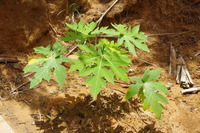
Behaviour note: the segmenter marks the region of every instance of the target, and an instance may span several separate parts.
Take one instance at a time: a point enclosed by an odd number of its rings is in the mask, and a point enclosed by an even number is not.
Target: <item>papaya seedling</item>
[[[144,51],[149,52],[149,50],[146,44],[147,40],[147,37],[144,32],[139,31],[140,26],[138,25],[132,28],[132,27],[119,24],[111,24],[113,28],[105,27],[98,28],[97,22],[93,22],[86,24],[82,21],[72,24],[66,23],[66,27],[71,30],[71,31],[66,34],[64,38],[62,38],[58,41],[52,46],[42,47],[38,47],[34,48],[36,52],[42,54],[42,57],[38,59],[31,59],[24,69],[25,72],[36,72],[31,82],[30,86],[32,87],[40,83],[43,79],[49,81],[52,74],[56,77],[56,80],[61,88],[65,81],[65,76],[67,75],[65,67],[61,65],[64,62],[71,62],[73,63],[68,71],[68,72],[77,71],[78,69],[79,73],[78,76],[86,76],[87,78],[85,84],[90,86],[90,92],[95,99],[100,92],[102,88],[106,88],[106,85],[108,82],[114,84],[114,80],[120,80],[129,83],[129,78],[127,74],[128,70],[127,71],[126,67],[131,64],[130,53],[136,56],[136,48]],[[144,110],[148,109],[155,114],[157,118],[161,118],[161,113],[163,109],[163,105],[160,103],[168,104],[167,100],[159,92],[166,94],[170,94],[166,88],[160,81],[156,81],[160,74],[161,70],[159,69],[153,70],[147,69],[144,74],[143,78],[135,77],[130,77],[130,80],[136,81],[136,84],[132,84],[130,85],[125,98],[128,99],[137,94],[141,100],[143,104]],[[79,58],[77,59],[70,59],[61,55],[68,49],[62,45],[60,41],[77,41],[77,46],[82,52],[73,53]],[[117,36],[117,40],[109,40],[105,37],[98,40],[97,44],[92,43],[92,39],[102,35],[111,37],[113,36]]]

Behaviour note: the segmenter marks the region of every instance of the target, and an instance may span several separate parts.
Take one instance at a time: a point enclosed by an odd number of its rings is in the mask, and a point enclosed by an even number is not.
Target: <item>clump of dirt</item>
[[[102,0],[104,1],[98,0],[88,0],[87,3],[89,3],[90,6],[84,14],[81,14],[81,17],[84,18],[85,21],[88,22],[94,21],[98,20],[101,16],[101,15],[105,13],[108,8],[112,5],[114,1],[110,0]],[[118,4],[114,5],[112,9],[112,10],[109,11],[106,16],[109,18],[115,18],[116,15],[118,15],[125,10],[130,8],[132,4],[133,5],[137,3],[137,0],[121,0],[123,1],[119,1]]]
[[[145,32],[148,36],[150,53],[137,50],[137,57],[132,57],[132,64],[129,69],[135,70],[128,73],[131,76],[141,76],[147,67],[153,69],[162,68],[162,73],[160,79],[165,85],[172,82],[173,86],[170,90],[170,95],[166,96],[170,104],[165,106],[161,120],[157,120],[153,114],[148,111],[143,111],[141,103],[136,97],[126,101],[123,99],[126,92],[127,88],[121,84],[108,84],[107,88],[103,89],[97,101],[92,99],[88,86],[84,86],[84,78],[77,77],[76,72],[68,74],[67,82],[63,88],[58,90],[58,86],[53,79],[48,83],[44,82],[35,88],[30,90],[28,84],[20,86],[28,81],[28,77],[24,75],[22,70],[27,61],[27,56],[36,56],[31,53],[33,47],[52,44],[67,31],[64,25],[65,22],[71,23],[83,19],[87,22],[96,21],[108,8],[115,0],[93,0],[70,1],[66,0],[54,1],[50,0],[37,2],[25,0],[11,1],[2,0],[0,3],[0,16],[4,21],[0,21],[0,53],[11,56],[15,56],[21,61],[15,64],[5,63],[0,64],[0,96],[1,100],[0,111],[16,133],[26,132],[67,132],[73,133],[80,132],[109,132],[144,133],[148,132],[153,133],[175,133],[179,132],[183,133],[200,132],[199,124],[200,120],[199,109],[200,109],[199,94],[182,95],[180,92],[181,88],[175,84],[174,77],[168,76],[169,49],[169,45],[173,44],[178,52],[183,56],[195,85],[198,85],[200,81],[200,55],[195,56],[196,53],[200,52],[200,18],[199,20],[200,12],[200,2],[197,0],[185,0],[181,1],[167,0],[160,1],[156,0],[121,0],[107,13],[100,25],[110,25],[110,23],[119,23],[131,26],[141,24],[141,30]]]
[[[32,45],[38,42],[41,38],[42,37],[48,34],[48,30],[46,20],[44,19],[47,19],[47,15],[45,11],[46,10],[44,2],[40,2],[22,1],[12,1],[12,2],[3,0],[5,1],[1,1],[0,7],[1,5],[0,16],[3,21],[0,22],[1,32],[0,41],[1,45],[0,46],[1,52],[7,51],[11,51],[14,49],[21,51],[28,48],[28,47],[31,43]]]
[[[44,1],[45,0],[39,1],[32,1],[24,0],[10,1],[2,0],[0,3],[0,17],[4,20],[0,22],[0,35],[1,33],[0,40],[0,53],[12,53],[13,51],[18,52],[29,52],[31,51],[33,47],[41,45],[47,45],[52,44],[54,40],[53,35],[55,34],[53,30],[52,29],[52,20],[56,20],[56,22],[65,18],[61,15],[57,15],[62,9],[66,8],[65,5],[66,0],[61,0],[56,2]],[[57,19],[52,19],[52,18],[56,18]]]

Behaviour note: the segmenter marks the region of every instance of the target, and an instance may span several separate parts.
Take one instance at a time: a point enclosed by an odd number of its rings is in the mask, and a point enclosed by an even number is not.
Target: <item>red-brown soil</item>
[[[30,0],[18,0],[14,1],[0,0],[0,56],[16,57],[21,61],[15,64],[7,63],[0,63],[0,114],[5,118],[16,133],[37,133],[41,132],[50,133],[74,133],[78,132],[83,133],[98,132],[116,133],[200,133],[200,94],[195,94],[183,95],[179,92],[182,88],[175,84],[175,80],[173,76],[168,76],[169,62],[169,45],[174,44],[176,50],[182,55],[186,62],[187,66],[195,85],[200,85],[200,55],[193,56],[200,51],[200,0],[184,0],[180,1],[168,0],[120,0],[104,18],[100,24],[104,26],[113,23],[119,23],[131,26],[141,24],[141,31],[152,36],[148,36],[150,53],[137,50],[138,56],[132,58],[133,65],[128,68],[134,70],[128,73],[131,76],[141,76],[146,68],[162,68],[161,80],[165,85],[172,82],[173,86],[170,90],[170,95],[166,96],[170,104],[166,105],[161,120],[156,119],[154,115],[148,111],[143,111],[141,102],[135,97],[127,101],[123,100],[127,88],[120,84],[108,85],[108,87],[101,92],[100,99],[101,102],[97,104],[92,98],[87,86],[84,85],[84,78],[76,76],[76,72],[69,74],[67,80],[63,89],[59,89],[58,85],[52,79],[50,83],[44,82],[36,89],[24,91],[30,86],[26,85],[15,91],[16,87],[26,82],[29,79],[23,77],[24,74],[22,70],[29,58],[36,56],[33,52],[33,47],[51,45],[59,38],[63,36],[67,31],[64,25],[65,22],[71,23],[73,19],[78,22],[81,18],[88,22],[95,21],[101,16],[115,0],[82,0],[77,3],[78,7],[76,9],[68,8],[75,2],[62,0],[57,1],[49,0],[34,1]],[[172,34],[163,35],[163,33],[176,33]],[[72,12],[74,9],[74,18]],[[75,44],[67,44],[71,46]]]

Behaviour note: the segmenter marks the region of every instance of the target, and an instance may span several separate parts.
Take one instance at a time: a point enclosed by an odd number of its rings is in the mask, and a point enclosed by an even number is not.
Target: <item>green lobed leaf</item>
[[[126,82],[128,82],[128,77],[126,73],[128,72],[128,70],[124,68],[120,68],[120,66],[126,66],[130,63],[125,62],[125,60],[121,60],[118,58],[116,58],[116,53],[111,53],[113,54],[105,54],[104,57],[107,63],[108,61],[110,68],[115,75],[117,79],[121,79]],[[126,61],[130,61],[129,57],[128,59],[127,57]]]
[[[144,93],[144,89],[142,87],[138,92],[138,98],[141,99],[141,100],[143,103],[146,97]]]
[[[164,84],[163,86],[161,81],[157,81],[154,85],[155,85],[157,91],[159,91],[166,94],[170,94],[170,93]],[[158,85],[159,87],[160,88],[157,87]]]
[[[91,53],[95,51],[95,47],[96,46],[92,45],[89,47],[86,45],[77,45],[80,49],[86,52],[91,52]]]
[[[123,40],[125,44],[124,43],[125,47],[127,47],[129,51],[129,52],[136,56],[135,46],[130,42],[130,39],[126,38],[122,38],[122,40]]]
[[[92,94],[92,95],[95,99],[99,93],[101,89],[101,87],[106,87],[106,81],[102,78],[101,78],[97,75],[93,76],[92,76],[87,79],[85,84],[88,85],[92,85],[90,88],[90,90]]]
[[[36,68],[37,65],[38,67],[38,65],[43,63],[47,60],[45,59],[32,59],[28,62],[28,66],[27,64],[24,69],[23,69],[25,73],[29,72],[33,72],[34,68]]]
[[[109,35],[114,36],[118,35],[118,33],[115,33],[117,32],[113,29],[109,29],[108,26],[107,27],[103,27],[99,28],[98,27],[93,31],[90,33],[93,35],[101,34],[105,34],[109,36]]]
[[[150,71],[152,71],[148,68],[147,68],[144,73],[142,78],[143,82],[146,82],[148,78],[149,74]]]
[[[86,24],[81,20],[81,21],[77,23],[75,22],[74,24],[70,24],[66,23],[66,26],[70,29],[76,31],[74,32],[68,32],[66,36],[65,34],[65,37],[60,39],[62,41],[67,41],[80,40],[79,43],[80,44],[84,43],[85,41],[86,40],[87,40],[92,37],[96,37],[94,35],[100,32],[97,30],[95,30],[96,26],[97,26],[97,22],[93,22]],[[101,29],[102,30],[105,28]]]
[[[87,38],[87,36],[84,36],[82,33],[78,32],[74,33],[76,32],[68,32],[65,36],[65,37],[60,39],[60,41],[71,41],[75,40],[73,41],[79,40],[78,44],[79,43],[80,44],[84,43],[84,42]]]
[[[132,31],[133,35],[137,36],[139,32],[140,26],[141,25],[136,25],[138,26],[133,27]]]
[[[52,47],[52,51],[50,46],[44,47],[38,47],[34,49],[38,52],[47,55],[42,58],[30,60],[28,64],[24,69],[25,72],[35,72],[34,77],[31,81],[30,86],[31,88],[39,84],[43,79],[49,82],[51,77],[52,72],[53,72],[57,82],[58,82],[59,86],[62,87],[65,81],[66,71],[65,67],[63,66],[62,65],[63,62],[70,62],[72,61],[68,58],[61,55],[67,49],[60,42],[56,42]],[[43,50],[45,51],[42,51]]]
[[[156,70],[151,70],[149,73],[148,77],[146,81],[152,81],[158,79],[160,77],[161,69],[154,69]]]
[[[122,79],[124,81],[128,82],[128,78],[127,74],[128,70],[124,68],[120,68],[123,66],[126,66],[130,64],[131,61],[128,57],[128,55],[124,54],[127,51],[120,51],[119,45],[113,42],[110,42],[106,40],[100,40],[98,44],[94,46],[92,44],[88,46],[86,45],[78,45],[78,47],[84,52],[80,53],[76,53],[76,55],[80,58],[77,60],[71,60],[74,64],[71,66],[69,71],[72,71],[79,70],[79,76],[90,76],[86,82],[87,85],[91,85],[90,91],[91,90],[93,96],[96,97],[100,91],[101,87],[105,87],[106,85],[106,81],[111,82],[109,83],[114,83],[114,78],[118,79]]]
[[[144,99],[143,107],[144,109],[145,110],[149,108],[150,108],[150,112],[151,111],[155,114],[157,118],[160,118],[161,117],[161,113],[164,108],[162,104],[161,103],[167,104],[168,104],[168,101],[163,97],[165,96],[163,96],[158,93],[153,93],[151,94],[147,97]],[[158,102],[162,102],[160,103]]]
[[[154,103],[154,105],[153,103],[150,109],[151,112],[155,112],[154,113],[159,120],[161,117],[162,110],[164,109],[163,105],[158,103]]]
[[[143,78],[142,78],[144,82],[151,81],[152,81],[159,78],[161,71],[161,69],[152,70],[152,71],[149,69],[147,69],[144,74]]]
[[[69,48],[67,47],[65,47],[60,41],[56,41],[52,47],[52,48],[54,52],[56,57],[61,55],[64,51],[67,51],[65,50]]]
[[[56,61],[58,60],[55,60],[52,65],[55,70],[54,69],[54,74],[56,78],[56,80],[58,83],[61,88],[64,84],[66,75],[66,68],[64,66],[60,65],[60,62]]]
[[[84,63],[82,61],[78,60],[72,60],[72,61],[74,64],[70,66],[70,69],[68,71],[70,72],[78,70],[82,70],[84,67]]]
[[[131,77],[130,79],[137,82],[135,83],[137,84],[132,84],[129,88],[126,94],[126,99],[130,98],[135,95],[138,94],[138,96],[142,101],[144,110],[150,109],[150,111],[154,113],[158,119],[160,119],[163,108],[164,110],[163,104],[168,104],[168,102],[166,98],[162,95],[159,93],[169,94],[169,92],[167,88],[159,81],[155,81],[159,78],[161,71],[161,69],[152,70],[148,69],[144,72],[144,74],[142,78],[136,77]]]
[[[140,49],[145,51],[149,52],[149,50],[146,44],[143,43],[147,42],[147,41],[146,37],[143,32],[139,32],[140,25],[139,27],[139,25],[132,28],[131,27],[127,27],[123,25],[119,24],[112,24],[112,26],[117,30],[114,32],[110,32],[109,34],[114,36],[118,35],[119,36],[118,41],[119,44],[124,44],[124,46],[128,48],[129,52],[130,52],[134,55],[136,55],[135,48],[135,46]]]
[[[31,82],[30,83],[30,88],[32,88],[37,85],[41,82],[38,78],[32,78]]]
[[[50,46],[44,47],[40,46],[42,47],[35,47],[34,50],[38,53],[40,53],[46,55],[50,54],[51,50],[50,49],[51,47]]]
[[[140,49],[147,52],[150,52],[146,44],[142,43],[144,42],[148,42],[147,41],[146,39],[140,39],[136,38],[138,39],[134,38],[129,38],[129,40],[133,43],[134,43],[135,46]]]
[[[130,85],[126,94],[125,99],[129,99],[139,93],[137,92],[142,88],[142,84],[133,84],[131,85]]]
[[[129,78],[133,81],[136,81],[138,83],[143,83],[142,79],[138,77],[134,76]]]

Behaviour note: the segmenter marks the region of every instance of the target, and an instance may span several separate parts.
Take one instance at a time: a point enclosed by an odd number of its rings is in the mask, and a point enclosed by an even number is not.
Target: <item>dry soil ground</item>
[[[182,55],[186,62],[190,73],[196,86],[200,84],[200,55],[193,56],[200,51],[200,0],[120,0],[104,18],[101,24],[104,26],[113,23],[119,23],[132,26],[139,24],[141,25],[141,30],[147,34],[159,34],[148,37],[149,43],[150,53],[143,52],[138,50],[138,57],[132,57],[133,65],[129,68],[135,70],[129,73],[129,75],[141,76],[146,68],[162,68],[162,74],[160,79],[165,85],[168,82],[173,84],[170,90],[170,95],[166,96],[170,104],[165,106],[161,120],[156,119],[155,116],[148,111],[143,111],[140,101],[136,98],[126,101],[122,100],[127,89],[120,84],[108,85],[108,87],[102,91],[100,96],[101,102],[98,106],[93,100],[87,87],[83,85],[85,79],[76,76],[76,72],[69,74],[65,86],[61,90],[53,80],[49,83],[44,82],[37,88],[29,91],[28,84],[16,90],[17,87],[27,81],[29,77],[24,77],[23,68],[26,64],[29,58],[36,56],[33,52],[33,47],[37,46],[53,44],[55,40],[64,35],[67,31],[64,25],[65,22],[71,23],[73,20],[78,21],[82,18],[87,22],[96,21],[115,0],[104,0],[100,1],[96,0],[67,1],[63,0],[56,1],[50,0],[42,0],[38,1],[28,0],[18,0],[14,1],[0,0],[0,56],[16,57],[21,61],[18,63],[0,63],[0,113],[8,122],[16,133],[35,133],[39,132],[52,133],[77,133],[101,132],[128,133],[200,133],[200,94],[196,94],[182,95],[180,92],[181,88],[175,84],[175,78],[168,75],[169,51],[169,45],[173,43],[177,51]],[[161,35],[164,33],[177,33],[175,34]],[[78,7],[73,6],[75,1]],[[72,47],[74,44],[66,44]]]

